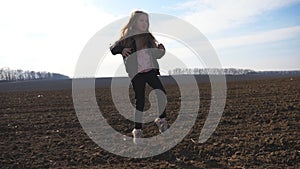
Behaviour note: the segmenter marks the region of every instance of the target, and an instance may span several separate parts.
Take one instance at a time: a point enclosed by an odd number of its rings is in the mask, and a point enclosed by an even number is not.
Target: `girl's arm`
[[[120,54],[122,54],[122,52],[124,48],[120,43],[120,41],[115,42],[111,47],[110,45],[110,50],[113,55]]]
[[[157,45],[157,48],[153,48],[150,50],[153,50],[153,54],[156,59],[158,59],[162,58],[162,57],[165,53],[165,49],[164,45],[160,43],[160,44]]]

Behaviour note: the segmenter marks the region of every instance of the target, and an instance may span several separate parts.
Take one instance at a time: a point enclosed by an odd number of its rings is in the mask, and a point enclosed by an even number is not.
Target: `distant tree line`
[[[40,71],[36,72],[37,71],[32,71],[26,70],[26,71],[19,69],[15,70],[7,67],[5,68],[1,68],[0,71],[0,81],[17,81],[28,80],[47,79],[55,79],[70,78],[68,77],[60,74],[54,73],[52,73],[44,71]]]
[[[169,75],[192,75],[190,74],[197,75],[234,75],[240,75],[252,73],[256,72],[254,70],[246,69],[225,68],[224,69],[218,68],[176,68],[172,70],[170,70],[168,71]]]

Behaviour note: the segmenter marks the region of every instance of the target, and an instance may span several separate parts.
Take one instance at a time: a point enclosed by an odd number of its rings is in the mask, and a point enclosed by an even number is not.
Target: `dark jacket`
[[[138,73],[138,67],[137,56],[136,51],[137,53],[136,43],[134,38],[135,36],[139,36],[141,35],[136,35],[134,36],[128,37],[127,39],[123,39],[116,42],[110,47],[111,53],[114,55],[118,54],[122,54],[123,49],[126,48],[131,48],[131,55],[130,55],[127,57],[123,57],[123,59],[126,69],[126,71],[131,79]],[[165,53],[166,52],[159,49],[158,49],[156,45],[154,46],[151,42],[147,42],[147,46],[149,50],[149,54],[151,57],[153,68],[157,73],[158,76],[159,74],[159,65],[157,61],[157,59],[160,59]],[[128,46],[126,46],[122,45],[124,40],[128,40]]]

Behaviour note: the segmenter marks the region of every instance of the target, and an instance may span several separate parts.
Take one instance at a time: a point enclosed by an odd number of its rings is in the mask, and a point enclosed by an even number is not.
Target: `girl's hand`
[[[165,50],[165,49],[164,45],[160,43],[161,44],[158,44],[157,48],[162,49],[160,50]]]
[[[122,54],[123,58],[124,58],[128,57],[131,53],[131,48],[125,48],[122,50]]]

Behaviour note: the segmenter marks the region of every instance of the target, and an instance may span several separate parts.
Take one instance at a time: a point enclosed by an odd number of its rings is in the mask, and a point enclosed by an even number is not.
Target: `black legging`
[[[142,127],[142,113],[144,109],[145,99],[145,91],[146,83],[147,83],[154,89],[159,89],[165,94],[167,93],[166,92],[160,80],[157,75],[156,71],[155,70],[151,70],[151,71],[143,73],[138,73],[132,80],[133,89],[135,93],[136,104],[135,119],[135,123],[134,128],[137,129],[141,129]],[[166,99],[158,94],[159,92],[157,93],[158,105],[158,109],[159,113],[161,113],[158,118],[165,118],[166,116],[166,112],[165,107]]]

